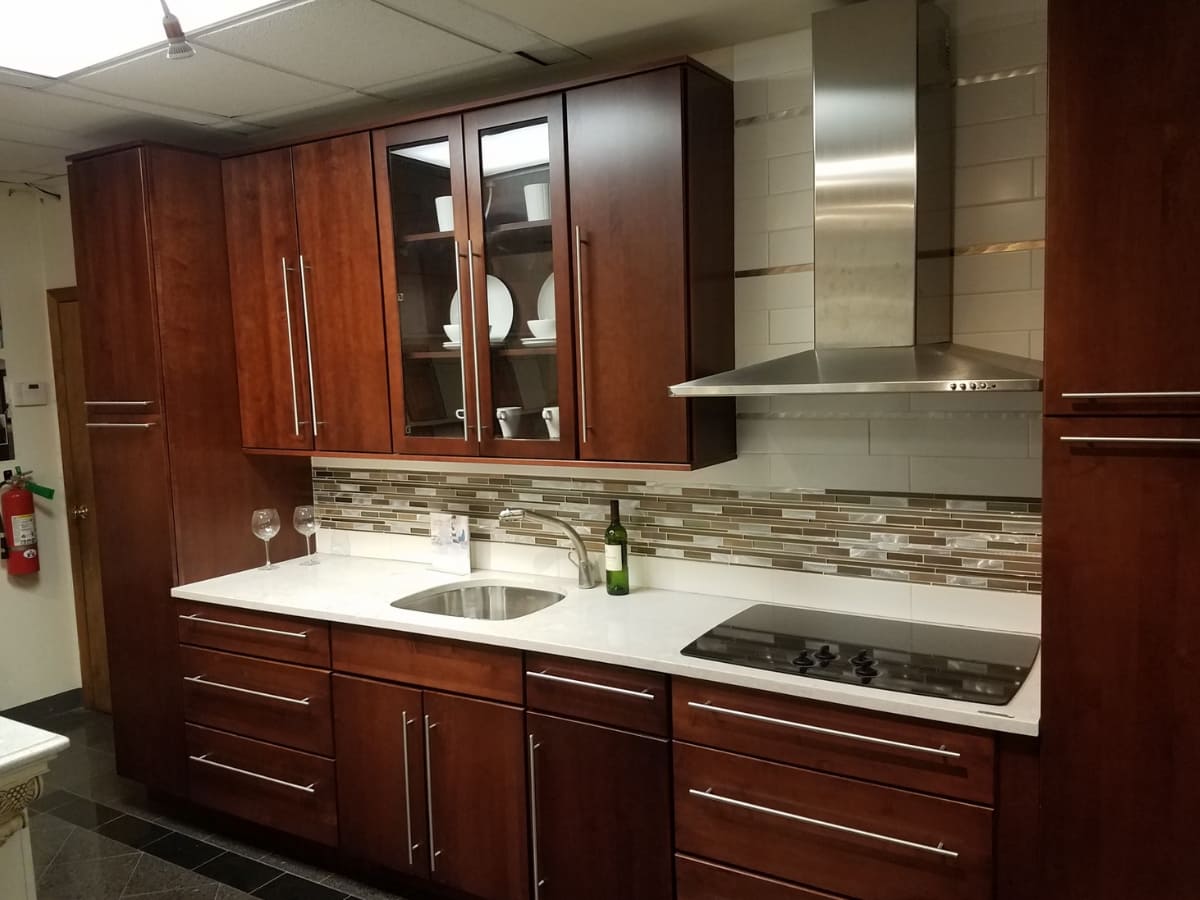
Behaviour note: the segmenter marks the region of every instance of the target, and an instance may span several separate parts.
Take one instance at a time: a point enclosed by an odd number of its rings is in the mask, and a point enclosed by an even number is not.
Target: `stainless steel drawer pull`
[[[479,369],[478,347],[479,339],[476,315],[476,293],[474,273],[474,262],[473,241],[468,238],[467,247],[469,292],[472,346],[476,424],[478,440],[482,441],[484,428],[481,412],[481,391]],[[490,340],[490,322],[484,322],[487,326]],[[460,347],[460,353],[465,353],[465,345]],[[460,314],[460,322],[465,322],[465,317]]]
[[[318,418],[314,368],[313,363],[312,337],[310,325],[309,305],[307,291],[306,269],[311,267],[306,266],[304,255],[300,254],[298,260],[298,268],[301,282],[302,318],[304,330],[310,394],[310,404],[314,437],[319,434],[319,426],[323,423]]]
[[[579,371],[581,442],[587,443],[589,429],[587,403],[585,343],[584,318],[584,296],[582,262],[582,228],[576,224],[574,234],[577,330]]]
[[[284,787],[309,794],[315,793],[316,782],[305,785],[290,782],[215,761],[208,758],[208,753],[198,756],[192,755],[188,758],[192,761]]]
[[[432,778],[431,745],[432,744],[431,735],[432,730],[437,727],[437,723],[432,723],[429,714],[424,715],[424,741],[427,814],[429,845],[430,871],[436,873],[437,869],[436,858],[441,855],[441,851],[436,850],[434,810],[434,800]]]
[[[84,406],[127,407],[148,407],[152,405],[154,401],[85,401]]]
[[[540,842],[537,807],[536,766],[536,751],[542,746],[536,740],[534,734],[528,734],[529,781],[531,848],[532,876],[534,900],[540,900],[540,890],[545,882],[540,876]]]
[[[294,632],[211,619],[195,614],[182,615],[178,617],[183,620],[205,624],[214,625],[286,637],[307,640],[309,632]]]
[[[1095,436],[1063,436],[1059,439],[1065,443],[1093,443],[1147,445],[1193,445],[1200,444],[1200,438],[1141,437]]]
[[[202,673],[202,675],[184,676],[184,680],[192,683],[245,694],[286,703],[309,707],[311,698],[307,697],[299,699],[208,680]]]
[[[699,703],[689,700],[688,707],[703,710],[723,715],[837,737],[883,746],[930,754],[947,758],[961,758],[961,753],[941,747],[936,748],[880,738],[786,720],[715,706],[708,703]]]
[[[150,422],[144,423],[120,423],[98,422],[87,422],[86,427],[91,428],[140,429],[145,430],[153,427],[155,423]]]
[[[751,811],[774,816],[843,833],[850,834],[894,845],[901,846],[950,858],[957,858],[959,853],[946,849],[941,842],[936,846],[914,842],[891,836],[863,830],[739,800],[712,793],[712,788],[702,791],[690,788],[689,794],[696,797]]]
[[[293,412],[294,432],[295,437],[300,437],[300,426],[294,350],[293,345],[293,332],[291,315],[288,276],[289,268],[285,257],[281,257],[281,269],[287,341],[290,383]]]
[[[1200,398],[1200,391],[1157,391],[1153,392],[1070,392],[1062,393],[1061,396],[1066,399],[1147,399]]]
[[[587,688],[645,700],[655,700],[655,694],[644,690],[640,691],[601,684],[542,672],[526,670],[527,677],[535,678]]]
[[[420,845],[413,842],[412,827],[409,762],[408,727],[412,720],[408,718],[406,709],[402,713],[402,745],[404,785],[406,836],[408,863],[411,867],[414,863],[414,852]]]
[[[463,433],[464,440],[469,440],[469,432],[470,426],[466,413],[467,405],[467,382],[465,366],[465,358],[466,352],[462,340],[462,332],[461,299],[462,295],[461,286],[461,272],[462,260],[459,241],[455,239],[454,248],[455,282],[456,286],[455,297],[460,298],[460,332],[459,349],[460,375],[462,387]],[[469,267],[469,274],[474,275]]]

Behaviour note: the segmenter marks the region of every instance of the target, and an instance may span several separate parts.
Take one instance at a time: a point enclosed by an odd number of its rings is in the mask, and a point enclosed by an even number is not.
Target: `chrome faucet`
[[[506,522],[520,522],[523,518],[556,526],[563,530],[571,541],[576,559],[572,560],[578,569],[578,587],[586,589],[597,587],[598,582],[585,546],[578,532],[567,522],[551,516],[518,508],[503,508],[498,515],[502,527]]]

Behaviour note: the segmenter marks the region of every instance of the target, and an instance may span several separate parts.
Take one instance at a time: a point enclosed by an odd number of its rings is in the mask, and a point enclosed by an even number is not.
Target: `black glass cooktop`
[[[751,607],[717,626],[681,650],[684,655],[823,680],[991,705],[1007,704],[1023,683],[1039,651],[1040,640],[1033,636],[762,604]]]

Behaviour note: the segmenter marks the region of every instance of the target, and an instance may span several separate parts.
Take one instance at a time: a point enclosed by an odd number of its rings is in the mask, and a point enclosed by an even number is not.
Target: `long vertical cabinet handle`
[[[294,425],[294,435],[300,438],[300,426],[294,356],[292,326],[288,277],[289,268],[286,261],[286,257],[281,257],[281,274],[282,278],[288,353],[290,382]]]
[[[402,746],[404,781],[405,818],[406,826],[406,838],[408,863],[410,867],[414,864],[414,851],[420,845],[413,842],[410,786],[408,731],[411,722],[405,709],[402,713]]]
[[[536,740],[533,734],[529,733],[527,737],[528,743],[530,812],[532,877],[534,891],[533,896],[534,900],[541,900],[541,887],[545,884],[540,875],[540,839],[538,822],[537,801],[536,752],[541,746]]]
[[[437,872],[436,859],[440,852],[436,850],[435,839],[435,828],[432,777],[431,752],[431,730],[437,727],[437,723],[431,723],[429,714],[424,714],[424,740],[426,789],[430,868],[431,872]]]
[[[455,240],[454,244],[455,264],[455,275],[456,289],[455,296],[459,298],[460,308],[460,339],[459,346],[461,382],[462,388],[463,434],[464,440],[469,440],[469,423],[467,415],[467,381],[465,367],[465,348],[461,339],[461,309],[463,297],[461,289],[461,270],[462,260],[459,240]]]
[[[477,435],[482,442],[483,426],[481,411],[478,346],[478,335],[476,315],[476,291],[475,287],[473,242],[468,238],[468,278],[470,289],[471,322],[472,330],[472,345],[474,369],[475,393],[475,406],[477,429]]]
[[[577,330],[579,371],[580,399],[581,441],[585,443],[588,441],[588,431],[586,379],[586,368],[584,322],[584,305],[581,226],[576,225],[574,231]]]
[[[310,390],[310,404],[312,416],[312,424],[314,438],[319,434],[319,427],[313,363],[312,342],[306,280],[306,266],[303,254],[299,254],[299,270],[302,294],[303,321],[305,333],[306,350],[308,367],[308,378]]]

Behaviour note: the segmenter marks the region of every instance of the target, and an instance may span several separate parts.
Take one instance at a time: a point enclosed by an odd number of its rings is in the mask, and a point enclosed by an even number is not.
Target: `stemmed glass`
[[[311,540],[313,535],[317,532],[319,526],[314,507],[309,505],[295,507],[293,518],[293,525],[296,531],[305,537],[308,556],[299,564],[309,566],[319,564],[319,560],[313,552]]]
[[[256,509],[252,514],[251,527],[253,534],[264,542],[265,557],[266,562],[259,570],[271,570],[278,567],[271,563],[269,555],[269,542],[279,533],[281,525],[277,509]]]

